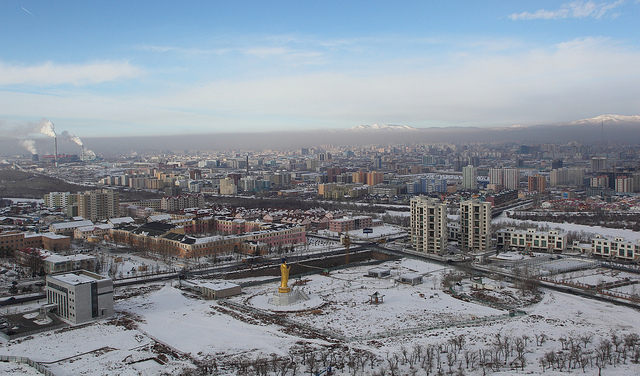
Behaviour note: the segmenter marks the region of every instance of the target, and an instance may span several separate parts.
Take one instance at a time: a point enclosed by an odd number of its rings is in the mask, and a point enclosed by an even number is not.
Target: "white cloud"
[[[613,2],[608,2],[598,3],[591,1],[577,1],[563,4],[560,9],[554,10],[547,10],[541,9],[531,13],[530,12],[516,13],[509,15],[509,18],[513,20],[557,19],[576,18],[592,18],[599,19],[605,16],[610,11],[624,4],[624,0],[620,0]],[[616,17],[615,13],[612,17]]]
[[[58,64],[51,62],[46,62],[42,64],[29,66],[12,65],[0,62],[0,85],[10,85],[23,84],[41,86],[46,86],[68,84],[79,86],[106,82],[121,79],[126,79],[136,77],[142,74],[142,70],[126,62],[102,61],[104,62],[94,62],[83,64]]]
[[[354,72],[337,68],[268,76],[257,79],[220,79],[179,88],[168,82],[164,92],[157,88],[145,94],[112,96],[89,95],[81,87],[49,96],[30,93],[0,92],[0,114],[17,117],[26,114],[49,118],[71,132],[83,137],[89,132],[103,134],[185,133],[305,128],[348,127],[364,123],[388,123],[418,126],[437,125],[500,125],[541,123],[551,121],[569,121],[603,113],[637,113],[640,83],[640,52],[607,38],[580,38],[548,47],[526,48],[513,42],[519,48],[493,51],[475,48],[472,42],[467,49],[448,57],[405,64],[399,56],[397,64],[402,69],[394,69],[387,63]],[[105,126],[75,129],[55,120],[63,118],[84,124],[110,124],[111,128]]]

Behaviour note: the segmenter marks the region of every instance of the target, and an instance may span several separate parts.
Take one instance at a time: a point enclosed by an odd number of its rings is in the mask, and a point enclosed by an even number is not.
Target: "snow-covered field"
[[[387,262],[378,267],[392,270],[392,276],[383,278],[366,277],[367,270],[374,267],[360,267],[334,272],[328,276],[313,276],[303,289],[308,295],[321,297],[326,303],[322,308],[309,315],[291,315],[290,320],[333,332],[344,337],[356,337],[445,324],[452,322],[476,319],[494,315],[501,315],[507,312],[459,300],[442,292],[439,285],[440,275],[445,269],[437,265],[424,263],[413,260],[404,260],[404,262]],[[413,286],[396,282],[395,278],[401,274],[427,274],[423,284]],[[266,285],[245,289],[246,294],[262,296],[272,294],[275,287]],[[384,295],[384,304],[370,304],[370,296],[377,292]]]
[[[403,227],[388,224],[384,224],[380,226],[375,226],[371,227],[372,233],[366,234],[361,230],[357,230],[349,231],[349,236],[353,239],[357,240],[361,240],[376,239],[382,237],[402,234],[406,234],[406,229],[402,228]],[[338,233],[327,230],[319,230],[318,234],[326,236],[334,237],[334,238],[338,237]]]
[[[552,355],[570,357],[569,343],[580,344],[580,354],[590,360],[584,366],[586,375],[598,375],[597,356],[608,340],[610,345],[618,339],[631,339],[633,333],[640,333],[640,315],[637,310],[562,293],[546,291],[538,303],[522,308],[527,314],[475,325],[461,325],[383,337],[371,340],[353,339],[360,334],[388,332],[466,318],[502,314],[503,310],[455,298],[443,292],[440,283],[449,268],[413,259],[405,259],[379,265],[391,269],[391,274],[415,273],[425,275],[423,284],[414,286],[397,284],[390,279],[364,277],[369,267],[360,267],[334,272],[330,276],[312,275],[304,289],[311,295],[321,296],[328,304],[307,312],[268,314],[262,315],[236,309],[223,301],[203,300],[179,289],[170,282],[151,288],[147,285],[144,293],[115,301],[118,315],[115,319],[0,343],[0,355],[26,356],[43,363],[57,375],[143,375],[178,374],[207,364],[216,366],[220,375],[255,374],[267,363],[258,360],[271,359],[269,368],[295,358],[297,368],[288,368],[286,375],[309,374],[310,369],[320,371],[323,365],[333,364],[337,375],[370,375],[391,374],[390,369],[397,375],[437,373],[474,375],[491,374],[510,375],[514,374],[553,375],[567,374],[568,362],[554,364],[555,371],[548,371],[544,357]],[[640,365],[634,362],[634,351],[629,347],[622,359],[622,344],[612,346],[612,358],[606,358],[602,375],[637,375]],[[351,342],[340,342],[284,325],[280,318],[307,326],[335,332],[351,338]],[[244,294],[231,299],[240,304],[250,303],[253,296],[276,290],[278,283],[245,288]],[[28,366],[0,362],[0,373],[10,375],[37,374]],[[520,293],[503,282],[483,278],[483,283],[493,285],[517,297]],[[369,305],[369,295],[376,291],[384,295],[384,304]],[[464,278],[455,291],[471,293],[469,280]],[[570,372],[583,374],[581,365]],[[274,368],[261,374],[276,375]],[[425,362],[428,352],[431,358],[431,367]],[[640,339],[633,344],[640,350]],[[524,371],[518,369],[524,359]],[[523,349],[519,358],[517,348]]]

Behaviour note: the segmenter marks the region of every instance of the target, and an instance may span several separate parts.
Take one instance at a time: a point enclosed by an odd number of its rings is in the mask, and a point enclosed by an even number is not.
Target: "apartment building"
[[[462,168],[462,189],[469,190],[473,190],[477,189],[477,168],[472,165],[467,166]]]
[[[432,253],[439,254],[445,252],[447,245],[447,206],[439,200],[422,196],[411,198],[411,240],[415,250],[426,253]]]
[[[460,201],[460,237],[459,244],[461,249],[470,252],[483,252],[488,250],[491,237],[491,231],[490,227],[491,219],[491,202],[483,202],[476,200]]]
[[[78,215],[82,217],[86,220],[97,221],[113,218],[119,216],[119,194],[110,189],[101,189],[82,192],[77,194],[78,210]]]

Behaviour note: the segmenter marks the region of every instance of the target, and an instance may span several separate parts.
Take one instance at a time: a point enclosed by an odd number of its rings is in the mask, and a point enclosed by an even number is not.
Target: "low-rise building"
[[[337,219],[333,219],[329,221],[329,230],[336,232],[343,232],[360,229],[372,227],[373,222],[373,218],[369,216],[356,216],[354,217],[345,217]]]
[[[109,317],[113,315],[114,311],[113,298],[113,283],[111,279],[83,270],[78,272],[50,275],[46,276],[46,285],[45,289],[47,297],[47,303],[56,305],[56,313],[60,318],[73,324],[78,324]]]
[[[42,233],[38,234],[16,231],[11,231],[13,232],[0,233],[0,248],[14,251],[25,248],[41,248],[54,252],[69,249],[71,240],[68,236],[53,234],[55,233]]]
[[[496,232],[496,244],[498,248],[506,248],[531,251],[536,252],[563,252],[567,246],[567,235],[554,230],[546,232],[531,228],[526,230],[522,230],[514,228],[506,228]]]
[[[592,255],[603,257],[625,260],[631,261],[640,259],[640,242],[635,242],[627,240],[621,237],[607,237],[600,235],[596,235],[591,241],[591,249]]]

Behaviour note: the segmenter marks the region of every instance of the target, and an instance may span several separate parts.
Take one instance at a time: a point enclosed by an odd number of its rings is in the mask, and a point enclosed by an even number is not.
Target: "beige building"
[[[491,234],[490,224],[491,222],[491,203],[487,202],[483,202],[476,200],[460,201],[460,238],[459,245],[462,250],[473,252],[483,252],[488,250]]]
[[[638,261],[640,258],[640,242],[635,242],[627,240],[621,237],[607,237],[600,235],[596,235],[591,241],[591,251],[593,255],[609,258],[626,260],[629,261]]]
[[[100,190],[95,190],[78,193],[78,215],[82,217],[86,220],[97,221],[117,217],[119,216],[119,194],[110,189],[102,189]]]
[[[411,200],[411,238],[414,248],[419,252],[440,254],[446,250],[447,242],[447,206],[439,200],[422,196],[418,196]]]
[[[70,248],[71,239],[67,236],[50,233],[41,233],[37,234],[15,231],[2,233],[0,235],[0,248],[7,250],[18,250],[24,248],[42,248],[51,251],[57,251],[66,250]]]
[[[538,252],[561,253],[567,248],[567,235],[554,230],[546,232],[538,230],[534,228],[523,230],[512,228],[506,228],[496,232],[497,246],[500,248],[506,248]]]
[[[233,179],[226,177],[228,178],[221,179],[220,182],[220,194],[223,195],[233,195],[237,194],[237,187]]]

